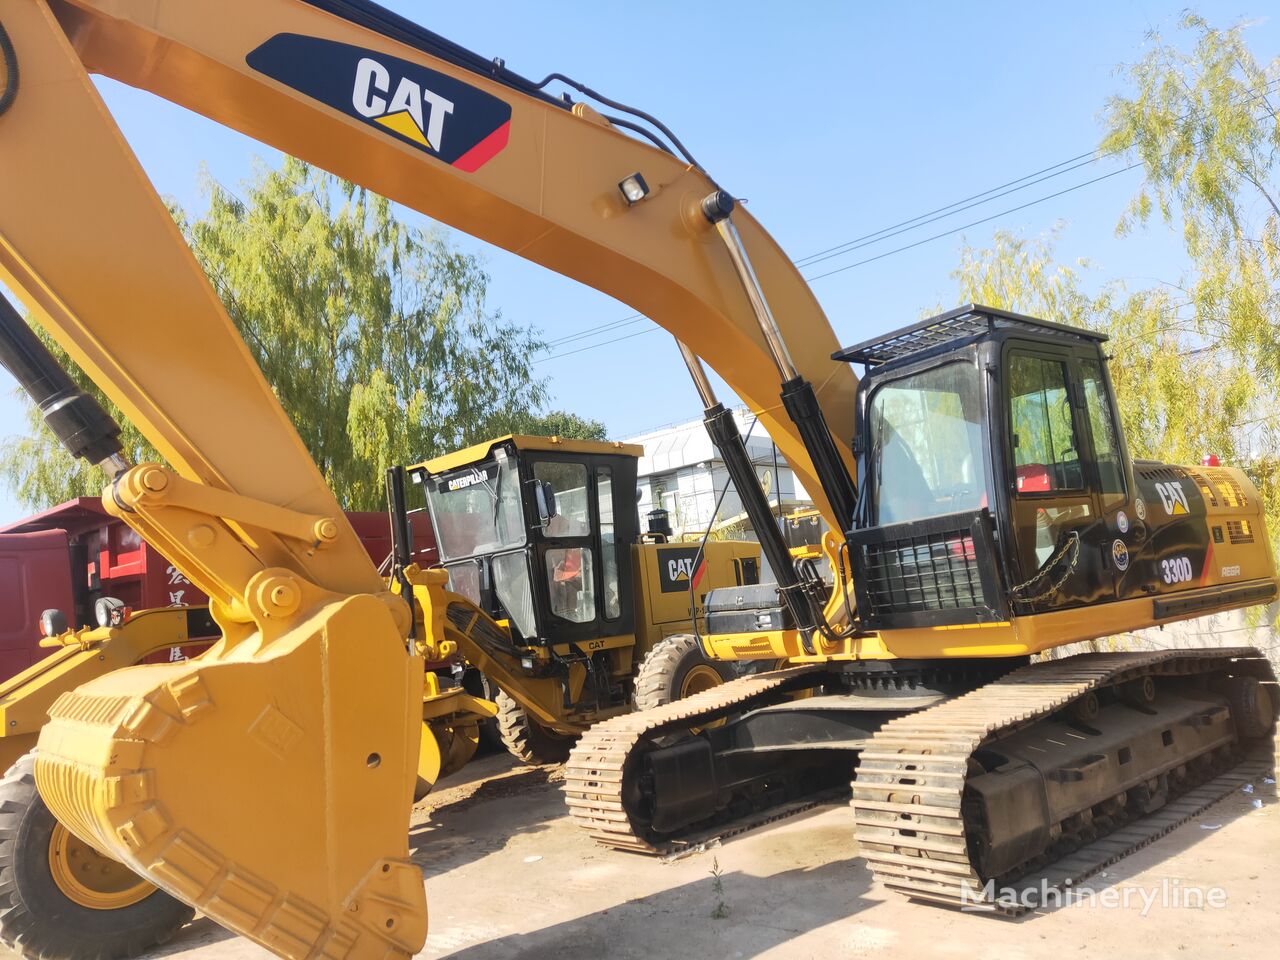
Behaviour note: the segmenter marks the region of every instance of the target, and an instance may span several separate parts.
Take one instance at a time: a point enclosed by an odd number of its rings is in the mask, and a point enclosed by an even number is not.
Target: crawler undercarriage
[[[993,900],[994,891],[1073,882],[1166,832],[1236,785],[1228,775],[1273,728],[1275,684],[1269,663],[1252,648],[1081,655],[1043,662],[909,663],[857,667],[801,666],[747,677],[659,709],[618,718],[593,727],[570,756],[565,788],[574,817],[598,841],[613,848],[650,853],[667,852],[706,836],[724,836],[829,798],[852,771],[854,834],[874,874],[889,889],[919,899],[1017,912],[1019,901]]]

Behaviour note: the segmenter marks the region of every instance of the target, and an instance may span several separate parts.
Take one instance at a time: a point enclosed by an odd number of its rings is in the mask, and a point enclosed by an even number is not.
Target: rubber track
[[[804,687],[809,678],[824,671],[823,665],[813,664],[743,677],[675,702],[641,712],[616,717],[591,726],[571,752],[566,768],[564,792],[573,819],[600,843],[618,849],[654,854],[678,849],[693,841],[688,837],[674,838],[669,842],[649,837],[643,825],[634,824],[625,809],[622,796],[626,761],[640,742],[717,719],[716,713],[751,709],[757,702],[794,687]],[[716,836],[724,837],[810,808],[825,799],[816,797],[800,803],[791,803],[728,823],[727,828],[713,831]]]
[[[1032,664],[958,698],[888,723],[865,746],[852,788],[857,837],[861,852],[875,876],[886,888],[913,898],[972,908],[981,900],[982,880],[970,858],[962,802],[970,755],[984,743],[1040,720],[1092,690],[1147,675],[1162,676],[1201,673],[1232,659],[1259,660],[1260,654],[1252,648],[1089,654]],[[1196,787],[1146,817],[1142,817],[1019,880],[1014,888],[1036,886],[1042,878],[1057,886],[1076,882],[1168,832],[1232,789],[1238,778],[1227,775]],[[1026,908],[996,902],[986,909],[1015,915]],[[1218,791],[1219,782],[1230,784]]]

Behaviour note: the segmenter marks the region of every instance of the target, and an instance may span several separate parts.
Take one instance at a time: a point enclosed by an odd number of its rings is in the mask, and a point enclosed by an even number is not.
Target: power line
[[[945,218],[1083,167],[1112,154],[1095,154],[1091,151],[1068,159],[909,219],[792,261],[800,269],[922,227]],[[625,327],[649,319],[641,314],[632,314],[618,320],[584,329],[549,341],[546,345],[546,350]]]
[[[799,267],[807,266],[835,255],[839,251],[856,244],[863,245],[869,242],[878,242],[873,238],[888,239],[880,236],[893,231],[906,232],[898,228],[915,229],[926,224],[998,198],[1098,161],[1115,153],[1096,154],[1090,151],[1016,179],[862,236],[797,259],[793,262]]]
[[[798,267],[804,267],[921,227],[1026,188],[1046,181],[1124,152],[1120,149],[1102,152],[1089,151],[925,213],[792,261]],[[1262,90],[1237,100],[1237,106],[1264,99],[1273,87],[1280,86],[1280,79],[1264,84]],[[1187,119],[1188,114],[1179,119]]]
[[[836,246],[792,261],[799,268],[810,266],[928,225],[937,221],[1088,165],[1111,154],[1096,155],[1089,153],[1077,156],[939,208]],[[990,216],[816,276],[804,278],[809,282],[892,255],[1049,200],[1132,169],[1139,164],[1129,166]],[[618,320],[584,329],[548,342],[546,350],[617,330],[650,319],[641,314],[632,314]],[[543,357],[536,362],[549,361],[626,340],[661,328],[656,326],[645,330]]]
[[[930,211],[792,261],[799,269],[814,265],[911,231],[1081,168],[1116,154],[1121,151],[1088,151]],[[807,279],[811,281],[875,261],[1023,209],[1129,170],[1138,164],[1127,167],[1003,212],[857,262]],[[618,320],[584,329],[548,342],[547,349],[624,328],[649,319],[641,314],[632,314]],[[1239,102],[1246,103],[1265,98],[1271,88],[1280,85],[1280,78],[1265,85],[1262,91],[1245,97]],[[547,360],[582,352],[590,346],[542,358]],[[634,335],[603,341],[598,346],[610,345]]]
[[[1143,164],[1139,161],[1133,164],[1059,191],[955,228],[844,266],[810,277],[805,278],[806,282],[811,282],[917,247],[921,245],[991,221],[1072,192],[1129,171]]]
[[[612,329],[628,325],[648,318],[641,314],[637,313],[602,325],[590,327],[576,333],[560,337],[547,342],[547,348],[574,341],[593,334],[606,332]]]
[[[928,243],[1017,212],[1097,183],[1141,166],[1141,161],[1050,194],[985,217],[859,261],[813,276],[803,278],[809,283]],[[656,325],[647,329],[541,358],[534,363],[539,363],[573,355],[593,349],[613,344],[662,329]],[[607,330],[646,319],[640,314],[602,327],[573,335],[556,342],[568,342],[582,339]]]
[[[988,191],[991,195],[980,194],[986,199],[977,199],[970,202],[960,201],[947,208],[939,208],[947,211],[934,216],[923,215],[910,221],[864,236],[795,262],[797,267],[803,268],[850,253],[857,250],[921,228],[1019,191],[1092,164],[1103,157],[1094,157],[1058,171],[1001,192]]]
[[[808,267],[921,228],[949,217],[1116,155],[1123,151],[1088,151],[930,211],[791,261],[798,268]],[[1001,212],[805,279],[811,282],[906,251],[1078,190],[1141,166],[1141,161]],[[650,319],[641,314],[633,314],[618,320],[588,328],[548,342],[547,349],[623,328]],[[645,330],[541,358],[539,362],[572,355],[632,338],[662,328],[655,326]],[[1271,88],[1280,84],[1280,79],[1266,85],[1263,90],[1242,99],[1242,104],[1265,98]]]
[[[532,362],[536,364],[572,355],[637,337],[664,329],[656,324],[653,327],[619,337],[541,358]]]

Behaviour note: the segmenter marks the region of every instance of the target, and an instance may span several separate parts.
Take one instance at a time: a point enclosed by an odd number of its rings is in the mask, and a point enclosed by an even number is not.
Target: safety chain
[[[1048,596],[1057,592],[1076,567],[1080,553],[1080,539],[1078,531],[1072,530],[1058,552],[1027,580],[1009,590],[1010,594],[1015,596],[1046,576],[1051,569],[1065,556],[1068,550],[1075,548],[1070,562],[1060,577],[1046,589],[1033,596],[1018,598],[1022,600],[1033,600]]]

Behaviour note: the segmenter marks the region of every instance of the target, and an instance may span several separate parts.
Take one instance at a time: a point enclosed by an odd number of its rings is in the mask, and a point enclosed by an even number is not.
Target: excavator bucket
[[[285,958],[381,958],[413,955],[426,941],[426,904],[421,872],[408,857],[407,820],[416,773],[421,725],[423,660],[408,655],[388,607],[375,596],[359,595],[321,606],[298,625],[266,643],[257,634],[184,663],[124,668],[59,697],[40,736],[36,775],[38,789],[55,816],[79,836],[225,926]]]

